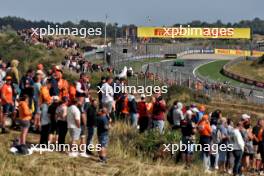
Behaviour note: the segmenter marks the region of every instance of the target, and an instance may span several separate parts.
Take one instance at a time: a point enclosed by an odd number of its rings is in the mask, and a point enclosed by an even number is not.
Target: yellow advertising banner
[[[264,51],[252,51],[252,56],[255,57],[260,57],[264,55]]]
[[[227,49],[215,49],[215,54],[227,55],[231,55],[244,56],[251,56],[251,52],[248,50],[243,50]]]
[[[211,38],[218,39],[216,38],[223,39],[250,39],[251,37],[251,33],[250,28],[192,28],[188,26],[186,27],[179,26],[181,27],[138,27],[137,30],[137,36],[140,38]]]

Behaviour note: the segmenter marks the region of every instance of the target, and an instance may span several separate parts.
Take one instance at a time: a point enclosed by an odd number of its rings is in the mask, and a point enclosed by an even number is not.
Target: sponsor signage
[[[210,38],[229,39],[250,39],[251,37],[251,33],[250,28],[193,28],[189,26],[185,27],[182,26],[178,27],[138,27],[137,30],[137,36],[140,38]]]
[[[245,56],[251,56],[251,52],[248,50],[242,50],[226,49],[215,49],[215,54],[226,55],[230,55]]]

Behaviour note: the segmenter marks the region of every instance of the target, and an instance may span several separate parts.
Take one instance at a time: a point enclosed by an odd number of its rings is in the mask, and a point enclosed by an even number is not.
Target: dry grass
[[[132,176],[136,175],[141,176],[150,176],[155,175],[160,176],[181,175],[185,176],[192,175],[203,175],[199,167],[195,167],[190,171],[185,171],[182,165],[178,165],[176,166],[172,163],[160,161],[154,162],[151,160],[139,156],[135,156],[131,153],[129,151],[129,146],[125,146],[118,140],[111,140],[109,148],[109,161],[105,166],[97,162],[97,156],[89,158],[70,158],[64,153],[52,152],[42,153],[44,154],[35,153],[29,156],[17,156],[7,152],[11,143],[11,140],[17,137],[19,133],[13,130],[10,134],[0,135],[1,146],[0,151],[1,160],[0,161],[0,175],[13,175],[11,176],[22,175],[33,176],[37,175],[44,176],[50,175],[59,176],[61,175],[66,176],[77,175],[75,176],[84,175],[99,176],[121,175]],[[112,130],[112,135],[121,134],[134,133],[133,130],[123,123],[117,123]],[[34,134],[30,134],[28,138],[29,143],[38,143],[38,136]],[[125,150],[126,147],[128,150]]]
[[[262,66],[253,66],[253,61],[242,61],[229,67],[228,68],[232,73],[236,73],[237,74],[248,78],[251,79],[264,82],[264,67]]]

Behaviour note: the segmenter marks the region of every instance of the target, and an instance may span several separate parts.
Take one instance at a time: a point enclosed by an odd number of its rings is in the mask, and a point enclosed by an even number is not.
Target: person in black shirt
[[[100,90],[99,92],[100,89],[105,82],[106,82],[106,78],[103,76],[101,77],[101,81],[102,82],[98,83],[97,88],[97,92],[99,90],[98,97],[99,103],[99,108],[102,108],[102,93]]]
[[[105,108],[101,109],[97,118],[97,131],[98,141],[101,146],[101,150],[99,152],[99,156],[100,162],[106,163],[106,158],[107,152],[106,148],[108,144],[109,140],[109,129],[110,127],[109,122],[110,122],[108,117],[107,116],[107,110],[108,109]]]
[[[57,129],[56,112],[56,111],[60,104],[58,95],[53,97],[53,102],[51,104],[48,109],[48,113],[50,120],[51,124],[50,125],[49,138],[49,142],[52,143],[57,141],[58,137],[58,135],[56,133]]]
[[[88,130],[87,139],[87,145],[92,144],[92,140],[93,140],[94,133],[96,126],[97,110],[97,104],[98,104],[96,100],[94,98],[91,102],[91,104],[86,108],[87,120],[87,132]],[[91,154],[93,153],[89,150],[87,150],[87,154],[93,155]]]
[[[187,146],[187,148],[182,154],[183,160],[184,160],[186,164],[186,168],[189,168],[192,161],[193,149],[192,145],[194,142],[195,126],[192,121],[192,118],[193,114],[191,110],[189,110],[186,112],[186,116],[185,119],[181,121],[181,125],[182,139],[182,144]]]

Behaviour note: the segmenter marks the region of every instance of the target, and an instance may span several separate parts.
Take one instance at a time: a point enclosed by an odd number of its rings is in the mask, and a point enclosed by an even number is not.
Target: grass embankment
[[[237,74],[250,79],[259,81],[264,82],[264,66],[256,63],[255,61],[242,61],[228,67],[227,69],[231,71],[230,72]]]
[[[4,61],[11,61],[12,59],[16,59],[20,62],[19,66],[19,70],[23,75],[27,69],[31,68],[35,68],[37,64],[41,63],[46,67],[44,68],[49,68],[53,65],[51,64],[56,64],[61,63],[61,62],[64,58],[64,57],[67,53],[67,51],[58,48],[56,49],[50,50],[46,49],[46,47],[42,45],[31,45],[23,42],[20,38],[20,37],[15,34],[16,33],[1,33],[0,36],[0,53],[4,59]]]
[[[229,62],[229,60],[217,60],[219,61],[214,61],[207,64],[203,65],[196,70],[196,73],[200,74],[202,76],[211,80],[223,82],[226,81],[230,83],[232,85],[237,85],[241,84],[241,82],[234,80],[226,76],[224,76],[221,72],[221,68],[222,70],[223,66]]]

